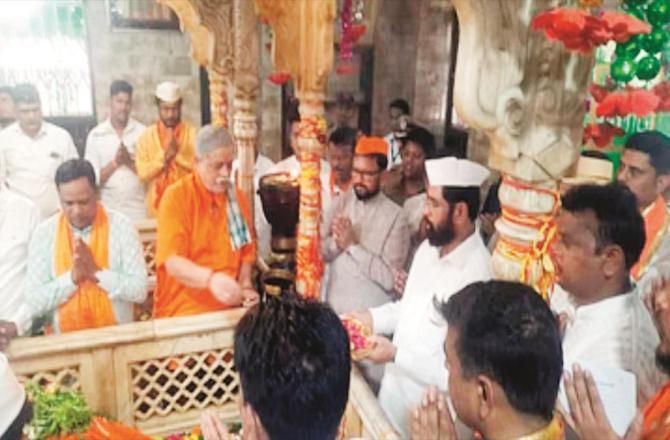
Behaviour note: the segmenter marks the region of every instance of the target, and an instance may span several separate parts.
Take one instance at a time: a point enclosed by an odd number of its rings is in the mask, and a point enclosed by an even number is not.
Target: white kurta
[[[395,361],[386,365],[379,395],[379,402],[396,429],[408,438],[410,415],[420,401],[426,388],[432,384],[445,392],[447,387],[447,372],[445,368],[444,344],[446,335],[446,323],[434,305],[434,298],[441,302],[448,300],[452,295],[473,282],[490,280],[492,276],[491,256],[477,231],[446,256],[440,257],[438,248],[431,246],[427,240],[422,243],[416,253],[411,267],[402,299],[371,310],[375,333],[394,334],[393,342],[397,349]]]
[[[567,324],[563,341],[563,354],[565,359],[590,361],[601,365],[623,369],[636,374],[638,393],[638,406],[646,403],[667,379],[657,368],[655,362],[655,350],[659,343],[659,337],[649,314],[635,291],[630,293],[615,296],[592,304],[576,307],[573,319]]]
[[[31,311],[24,298],[27,272],[28,249],[32,233],[40,222],[40,213],[36,206],[29,200],[3,187],[0,190],[0,319],[14,322],[20,335],[24,335],[29,330],[31,322]]]
[[[134,171],[126,166],[121,166],[115,170],[104,184],[100,186],[102,205],[124,214],[134,221],[147,218],[145,186]],[[94,167],[98,181],[100,180],[100,173],[102,169],[114,160],[121,142],[125,145],[134,161],[135,155],[135,148],[137,141],[147,127],[133,119],[129,120],[123,132],[121,140],[108,119],[91,130],[86,141],[85,157]]]
[[[71,136],[66,130],[44,121],[38,134],[33,138],[25,134],[17,123],[12,124],[0,132],[0,154],[4,155],[6,162],[6,183],[9,188],[29,199],[36,204],[40,211],[43,220],[57,212],[59,208],[59,200],[54,180],[56,171],[59,165],[68,160],[79,157]]]

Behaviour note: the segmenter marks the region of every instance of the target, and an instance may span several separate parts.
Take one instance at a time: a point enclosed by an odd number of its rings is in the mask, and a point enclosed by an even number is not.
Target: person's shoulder
[[[161,204],[166,200],[172,201],[175,199],[182,201],[186,200],[193,195],[197,191],[194,180],[193,173],[189,173],[176,181],[167,187],[163,195]],[[180,205],[180,209],[187,209],[191,206],[187,203],[184,205]]]
[[[154,131],[158,130],[157,129],[157,125],[158,124],[154,123],[146,127],[145,125],[143,129],[142,128],[142,132],[139,138],[141,140],[145,138],[147,138],[153,135]]]
[[[59,211],[46,219],[42,220],[37,226],[33,235],[33,240],[37,240],[38,244],[42,240],[47,236],[53,234],[56,228],[59,217],[61,213]]]
[[[142,132],[146,130],[147,126],[141,122],[133,118],[129,118],[128,122],[128,126],[131,130],[136,131]]]
[[[391,216],[396,217],[403,213],[403,208],[392,200],[387,195],[380,191],[380,204],[383,208],[386,213]]]
[[[72,138],[69,132],[65,129],[59,126],[49,122],[43,120],[43,128],[47,133],[48,135],[61,137]]]

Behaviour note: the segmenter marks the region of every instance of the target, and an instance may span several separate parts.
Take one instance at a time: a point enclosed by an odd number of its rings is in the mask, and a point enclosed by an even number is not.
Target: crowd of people
[[[258,200],[249,201],[236,185],[236,140],[225,128],[208,125],[198,129],[181,119],[182,94],[178,85],[167,81],[155,87],[157,121],[148,127],[131,118],[133,88],[127,81],[114,81],[110,86],[110,116],[89,132],[81,159],[68,132],[43,120],[38,92],[28,83],[0,90],[0,345],[4,350],[14,337],[41,332],[54,334],[132,322],[134,305],[147,299],[147,270],[135,221],[156,218],[156,286],[153,292],[153,318],[193,315],[242,306],[249,308],[235,334],[235,363],[242,385],[241,416],[247,438],[335,439],[347,399],[351,361],[347,337],[338,317],[353,317],[371,329],[370,350],[358,364],[392,425],[405,438],[467,439],[474,432],[484,438],[559,439],[569,432],[583,439],[620,439],[608,419],[593,377],[580,363],[633,373],[637,392],[632,398],[642,415],[633,420],[627,438],[670,438],[670,287],[664,276],[670,275],[670,138],[656,131],[636,133],[627,140],[616,177],[610,159],[590,152],[580,157],[574,175],[562,182],[562,206],[556,219],[557,237],[552,254],[558,281],[547,304],[532,288],[514,282],[494,281],[490,245],[498,239],[492,225],[500,211],[496,183],[482,210],[481,190],[492,174],[485,166],[466,159],[438,156],[434,135],[411,121],[409,104],[395,99],[389,106],[392,131],[386,138],[362,135],[350,127],[337,127],[328,137],[327,153],[321,165],[322,200],[321,253],[327,265],[320,302],[260,296],[252,277],[257,256],[269,252],[270,230]],[[13,433],[26,419],[25,396],[0,355],[0,432]],[[253,182],[272,172],[300,173],[299,118],[292,118],[288,128],[293,155],[275,164],[257,151]],[[228,438],[224,426],[213,412],[201,416],[206,439]],[[557,403],[560,386],[566,391],[568,406]]]

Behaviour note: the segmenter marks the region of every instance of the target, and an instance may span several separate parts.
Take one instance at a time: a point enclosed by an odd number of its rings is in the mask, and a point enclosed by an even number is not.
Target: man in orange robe
[[[233,161],[235,157],[235,145],[232,136],[223,128],[207,125],[200,130],[196,138],[197,158],[194,172],[172,185],[165,191],[158,216],[156,260],[157,270],[157,285],[154,295],[154,318],[190,315],[211,312],[241,305],[250,305],[258,301],[258,295],[252,284],[251,271],[256,259],[256,246],[249,204],[242,192],[233,185],[231,175]]]
[[[137,143],[135,164],[138,177],[147,185],[147,193],[146,200],[148,217],[155,217],[163,194],[167,187],[189,173],[193,169],[194,155],[195,128],[181,119],[182,98],[179,86],[171,82],[164,82],[158,85],[155,95],[158,109],[159,119],[156,123],[148,127],[140,137]]]
[[[57,333],[108,326],[132,321],[132,303],[142,303],[146,297],[146,268],[138,233],[133,224],[125,215],[103,207],[99,202],[94,168],[87,160],[73,159],[63,163],[57,170],[55,179],[62,210],[38,226],[33,235],[29,249],[27,273],[26,301],[35,317],[46,315],[53,331]]]
[[[634,134],[627,140],[622,157],[618,178],[619,182],[627,185],[636,196],[645,224],[646,241],[638,263],[631,269],[631,277],[639,284],[638,291],[643,296],[647,294],[653,281],[668,270],[670,263],[670,236],[667,232],[670,218],[663,196],[663,192],[670,187],[670,138],[657,131],[647,131]]]

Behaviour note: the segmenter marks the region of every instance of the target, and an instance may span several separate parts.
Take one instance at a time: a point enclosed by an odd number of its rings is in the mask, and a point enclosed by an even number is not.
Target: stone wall
[[[181,84],[184,96],[183,118],[197,126],[201,123],[199,78],[198,67],[193,61],[190,55],[190,44],[188,36],[178,31],[160,30],[120,30],[111,28],[107,11],[107,2],[99,0],[85,0],[86,18],[97,121],[102,121],[108,116],[109,94],[110,83],[115,79],[123,79],[129,81],[134,87],[134,100],[133,117],[146,124],[154,122],[157,117],[153,96],[156,84],[167,79]]]

